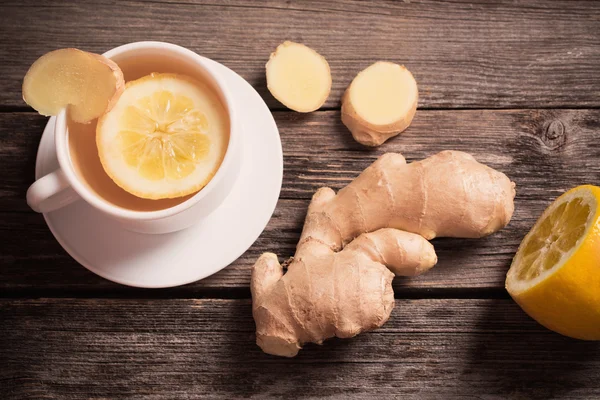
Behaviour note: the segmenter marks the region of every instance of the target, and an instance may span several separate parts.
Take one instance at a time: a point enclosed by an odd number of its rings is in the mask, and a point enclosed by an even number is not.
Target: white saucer
[[[112,281],[131,286],[151,288],[171,287],[186,284],[202,279],[219,271],[234,261],[252,245],[266,226],[275,208],[282,184],[283,160],[281,144],[278,130],[270,111],[258,93],[241,77],[226,67],[215,62],[226,76],[231,92],[235,94],[240,116],[243,120],[242,167],[235,186],[221,206],[209,216],[186,230],[162,235],[149,235],[131,232],[123,229],[115,222],[106,218],[85,202],[80,200],[59,210],[44,215],[47,224],[61,246],[77,261],[92,272]],[[55,118],[51,118],[44,131],[37,154],[36,179],[58,168],[54,143],[54,128]]]

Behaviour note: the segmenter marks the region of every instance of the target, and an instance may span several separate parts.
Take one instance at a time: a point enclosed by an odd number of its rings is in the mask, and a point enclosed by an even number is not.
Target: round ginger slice
[[[196,192],[201,189],[212,179],[222,162],[229,142],[229,115],[214,91],[205,84],[182,75],[162,73],[150,75],[127,83],[125,90],[112,110],[99,119],[96,131],[96,142],[100,159],[105,171],[114,182],[126,191],[141,198],[154,199],[177,198]]]
[[[67,48],[52,51],[44,55],[34,62],[26,74],[23,82],[22,91],[24,101],[41,114],[47,116],[57,115],[61,110],[68,107],[70,118],[79,123],[87,123],[99,117],[112,108],[124,89],[124,80],[122,72],[116,63],[106,57],[72,48]]]
[[[404,131],[411,123],[416,111],[418,100],[418,91],[417,84],[412,74],[403,66],[389,62],[380,61],[373,64],[362,71],[356,76],[347,89],[342,100],[342,106],[341,115],[342,121],[350,131],[357,142],[367,146],[376,146],[380,145],[390,138]]]
[[[322,106],[329,96],[332,82],[329,65],[325,58],[312,49],[302,44],[286,41],[277,47],[276,51],[272,53],[266,67],[267,87],[274,97],[288,108],[303,113],[315,111]]]

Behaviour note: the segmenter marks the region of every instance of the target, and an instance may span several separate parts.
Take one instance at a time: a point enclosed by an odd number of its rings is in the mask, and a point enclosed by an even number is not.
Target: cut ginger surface
[[[47,116],[56,115],[63,109],[68,108],[70,116],[75,122],[86,123],[99,117],[110,110],[117,100],[124,89],[124,82],[123,75],[117,64],[106,57],[72,48],[50,51],[35,61],[28,71],[23,82],[22,92],[24,101],[41,114]]]
[[[390,138],[399,134],[409,126],[415,114],[418,100],[418,93],[417,84],[412,74],[403,66],[389,62],[377,62],[359,73],[352,82],[346,91],[342,101],[342,120],[359,143],[369,146],[378,146]]]
[[[321,107],[329,96],[332,82],[329,66],[325,58],[312,49],[302,44],[286,41],[277,47],[276,51],[272,54],[266,66],[267,86],[274,97],[290,109],[300,112],[309,112],[314,111]]]

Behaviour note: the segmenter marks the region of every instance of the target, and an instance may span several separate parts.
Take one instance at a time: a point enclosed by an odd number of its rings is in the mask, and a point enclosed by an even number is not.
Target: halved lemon
[[[152,74],[137,80],[128,82],[123,93],[112,110],[99,120],[96,131],[96,141],[101,162],[106,172],[114,182],[128,192],[142,198],[155,199],[180,197],[197,191],[206,185],[215,174],[224,157],[229,137],[229,120],[226,112],[215,93],[203,83],[181,75],[171,74]]]
[[[515,301],[534,319],[549,329],[570,337],[589,340],[600,340],[600,187],[586,185],[574,188],[562,195],[549,206],[523,240],[514,258],[506,279],[506,288]]]

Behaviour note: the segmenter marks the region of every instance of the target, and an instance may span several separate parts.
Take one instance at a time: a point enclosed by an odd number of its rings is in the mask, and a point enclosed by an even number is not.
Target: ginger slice
[[[415,114],[418,100],[418,93],[417,84],[412,74],[403,66],[393,63],[380,61],[373,64],[362,71],[354,78],[344,95],[342,102],[342,121],[350,131],[356,141],[367,146],[376,146],[380,145],[390,138],[399,134],[409,126]]]
[[[302,44],[286,41],[277,47],[276,51],[272,53],[266,67],[267,87],[275,98],[287,107],[298,112],[309,112],[314,111],[321,107],[329,96],[332,82],[329,65],[325,58],[312,49]]]
[[[124,80],[122,72],[116,63],[103,56],[71,48],[52,51],[44,55],[34,62],[25,76],[23,83],[22,92],[24,101],[41,114],[46,116],[57,115],[63,108],[68,107],[70,116],[75,122],[87,123],[109,111],[115,103],[124,89]]]

